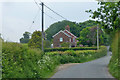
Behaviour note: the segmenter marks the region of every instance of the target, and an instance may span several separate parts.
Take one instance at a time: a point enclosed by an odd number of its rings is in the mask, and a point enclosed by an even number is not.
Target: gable
[[[62,30],[60,31],[51,37],[54,37],[61,33],[62,33],[69,37],[73,37],[63,31]]]
[[[73,37],[78,38],[76,36],[67,30],[65,30],[63,31]]]

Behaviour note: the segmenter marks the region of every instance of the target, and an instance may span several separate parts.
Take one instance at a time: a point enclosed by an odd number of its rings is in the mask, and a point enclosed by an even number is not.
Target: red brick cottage
[[[70,32],[70,28],[68,24],[65,28],[65,30],[63,32],[62,30],[57,33],[51,37],[53,37],[53,47],[61,47],[61,43],[65,42],[69,42],[70,43],[70,47],[76,47],[77,42],[76,38],[77,38],[75,35]]]

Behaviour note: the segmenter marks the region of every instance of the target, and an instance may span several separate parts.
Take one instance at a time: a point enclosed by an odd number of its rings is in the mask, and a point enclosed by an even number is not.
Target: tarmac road
[[[57,72],[57,74],[56,72],[54,76],[51,77],[53,78],[113,78],[109,73],[107,67],[107,66],[109,63],[111,56],[110,57],[111,52],[108,51],[107,56],[94,60],[89,62],[77,64],[63,70]],[[107,47],[108,49],[110,48],[108,47]]]

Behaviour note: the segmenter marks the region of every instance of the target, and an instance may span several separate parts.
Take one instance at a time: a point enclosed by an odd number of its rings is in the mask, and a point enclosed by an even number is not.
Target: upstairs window
[[[63,42],[63,38],[60,38],[60,42]]]

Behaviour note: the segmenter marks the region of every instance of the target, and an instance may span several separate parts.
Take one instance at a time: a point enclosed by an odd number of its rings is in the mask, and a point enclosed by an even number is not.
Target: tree
[[[28,32],[26,32],[23,34],[24,38],[28,38],[29,40],[30,36],[30,33]]]
[[[51,42],[48,40],[44,40],[44,48],[50,48],[51,46]]]
[[[120,17],[119,19],[120,15],[119,17],[120,13],[119,10],[120,12],[120,1],[118,2],[101,2],[97,3],[100,5],[100,9],[99,7],[96,11],[88,10],[90,11],[85,11],[90,13],[93,15],[89,16],[93,18],[93,19],[97,19],[97,21],[102,27],[105,31],[105,32],[109,34],[115,32],[116,32],[117,29],[120,29]]]
[[[26,32],[22,35],[24,36],[20,39],[20,43],[28,43],[29,41],[30,36],[30,32]]]
[[[36,31],[34,32],[33,32],[32,36],[29,42],[28,41],[28,46],[32,48],[40,48],[41,50],[42,45],[41,41],[42,43],[42,35],[40,31]]]
[[[89,37],[88,34],[90,34],[90,29],[89,31],[90,27],[86,27],[88,28],[84,28],[80,33],[80,35],[79,39],[78,39],[80,44],[85,45],[91,45],[90,40],[88,37]]]
[[[95,26],[91,27],[88,27],[83,29],[80,33],[80,37],[77,39],[79,40],[78,45],[80,44],[85,45],[90,45],[88,46],[96,45],[97,44],[96,40],[97,42],[96,38],[97,40],[97,27]],[[109,42],[107,40],[107,36],[100,28],[99,30],[99,40],[101,45],[105,45]]]

